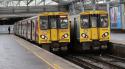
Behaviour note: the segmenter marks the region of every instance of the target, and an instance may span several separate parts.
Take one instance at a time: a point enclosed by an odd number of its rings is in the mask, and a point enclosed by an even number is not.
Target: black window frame
[[[58,29],[59,27],[59,21],[60,23],[59,18],[59,16],[55,16],[57,15],[53,16],[48,16],[48,24],[50,29]],[[52,28],[52,27],[51,24],[52,26],[51,22],[51,18],[54,18],[52,17],[56,18],[56,28]]]
[[[90,17],[90,22],[91,28],[99,28],[100,26],[100,15],[98,14],[91,14]],[[96,23],[96,27],[92,27],[91,17],[92,19],[92,17],[96,17],[97,18]]]
[[[40,21],[40,28],[41,30],[45,30],[49,29],[49,24],[49,20],[48,16],[41,16],[39,17]],[[46,24],[47,28],[42,28],[41,25],[41,21],[43,18],[41,20],[41,17],[46,17],[47,19],[46,20],[48,21],[47,24],[48,22],[47,26]]]
[[[67,17],[63,18],[59,17],[59,25],[58,23],[59,29],[68,29],[69,28],[69,24],[68,17],[69,16],[65,15]],[[66,28],[62,28],[61,25],[61,20],[64,19],[62,20],[67,19],[67,27]]]
[[[100,28],[108,28],[109,27],[109,23],[108,19],[109,21],[108,14],[100,14],[100,23],[99,21],[100,25]],[[101,15],[106,15],[107,19],[107,26],[106,27],[102,26],[101,19]]]
[[[90,15],[81,15],[80,18],[80,25],[82,29],[84,29],[91,28],[90,17]],[[89,23],[88,27],[82,27],[82,24],[81,19],[83,19],[84,18],[88,19],[88,25]]]

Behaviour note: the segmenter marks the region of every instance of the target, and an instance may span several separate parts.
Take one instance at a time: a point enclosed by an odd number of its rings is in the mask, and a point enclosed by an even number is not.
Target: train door
[[[27,26],[26,21],[22,21],[24,22],[24,36],[26,39],[26,28]]]
[[[50,26],[50,30],[51,36],[50,36],[52,41],[57,41],[58,39],[58,28],[57,30],[58,26],[57,23],[58,25],[58,18],[57,20],[58,16],[50,16],[49,19]]]
[[[19,36],[19,23],[17,23],[17,31],[18,29],[17,33]]]
[[[26,37],[24,38],[28,39],[28,21],[26,19],[26,35],[25,33]]]
[[[22,22],[20,22],[21,24],[21,37],[22,35],[22,29],[23,31],[22,27],[22,25],[23,27]]]
[[[34,37],[35,32],[35,28],[34,23],[35,23],[33,19],[31,22],[31,40],[35,41],[35,35]]]
[[[98,23],[99,19],[98,21],[98,15],[92,15],[90,16],[91,28],[91,39],[94,40],[98,40],[99,39],[99,35],[98,32],[99,34],[98,29],[98,25],[99,21]]]
[[[27,20],[27,38],[30,39],[30,30],[31,32],[30,27],[31,27],[30,20]]]
[[[30,39],[32,42],[32,18],[30,21],[31,26],[30,24]]]
[[[22,20],[22,35],[24,38],[24,22]]]
[[[38,33],[37,34],[38,28],[38,22],[37,18],[35,19],[34,20],[34,35],[35,41],[37,41]],[[41,24],[40,25],[41,27]]]
[[[18,24],[19,29],[18,27],[19,32],[18,30],[18,35],[20,35],[20,21]]]

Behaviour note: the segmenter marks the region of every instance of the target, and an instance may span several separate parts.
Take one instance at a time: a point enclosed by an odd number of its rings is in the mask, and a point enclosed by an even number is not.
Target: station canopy
[[[4,7],[15,6],[36,6],[49,5],[58,5],[58,3],[54,1],[50,0],[0,0],[0,7]]]
[[[37,6],[50,5],[60,5],[58,4],[64,5],[69,4],[76,1],[81,1],[86,4],[89,4],[95,1],[97,3],[106,3],[108,1],[119,1],[117,0],[0,0],[0,7],[4,7],[15,6]]]
[[[52,0],[61,4],[67,4],[73,2],[78,2],[76,1],[82,2],[86,4],[90,4],[94,2],[97,3],[106,3],[108,1],[113,1],[111,0]]]

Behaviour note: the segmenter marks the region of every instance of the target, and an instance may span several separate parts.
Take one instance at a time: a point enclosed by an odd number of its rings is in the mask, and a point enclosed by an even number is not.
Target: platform
[[[114,55],[118,56],[125,57],[124,53],[125,55],[125,33],[111,33],[111,38],[110,42],[114,43],[113,44],[113,50],[112,48]]]
[[[114,43],[121,44],[125,45],[125,33],[111,33],[111,38],[110,42]]]
[[[45,50],[40,48],[33,44],[32,44],[29,42],[14,35],[0,35],[0,56],[1,54],[0,61],[0,69],[82,69],[82,68],[74,64],[69,62],[69,61],[64,60],[64,59],[57,56]]]

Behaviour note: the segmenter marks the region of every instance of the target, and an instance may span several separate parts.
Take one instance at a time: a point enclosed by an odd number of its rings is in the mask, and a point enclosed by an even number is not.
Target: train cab
[[[39,37],[38,42],[41,44],[49,44],[50,46],[50,48],[57,48],[66,47],[70,41],[70,26],[68,13],[62,12],[43,12],[45,13],[40,14],[38,19],[39,19],[38,25],[39,31],[38,29]]]
[[[107,12],[105,11],[83,11],[85,12],[81,12],[79,16],[77,17],[76,21],[77,21],[74,25],[74,26],[76,33],[75,32],[76,40],[78,41],[74,42],[72,43],[74,43],[78,42],[76,43],[80,44],[80,46],[78,45],[79,46],[74,46],[76,50],[77,48],[80,49],[84,49],[85,47],[85,51],[87,49],[97,49],[101,48],[105,48],[109,47],[107,46],[110,39],[110,20]]]

